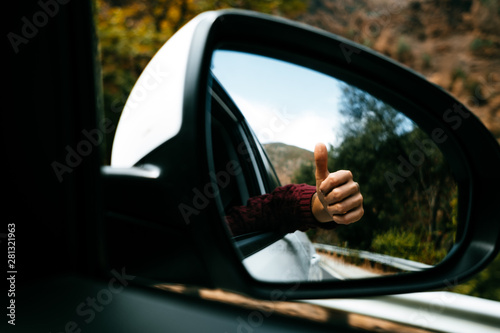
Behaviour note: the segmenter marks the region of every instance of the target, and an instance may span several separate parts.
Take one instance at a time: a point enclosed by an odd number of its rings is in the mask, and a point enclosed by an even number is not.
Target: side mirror
[[[495,189],[500,187],[500,149],[498,143],[478,119],[463,105],[451,96],[419,75],[374,51],[332,34],[286,20],[246,11],[224,10],[201,14],[172,37],[151,61],[133,89],[120,120],[113,148],[112,165],[103,169],[108,201],[106,223],[107,265],[124,265],[147,284],[168,282],[200,285],[228,289],[267,299],[352,297],[420,291],[444,287],[464,281],[485,267],[498,252],[500,243],[500,213],[494,208],[500,198]],[[451,242],[442,248],[446,253],[434,262],[424,264],[401,258],[383,258],[397,263],[401,273],[351,279],[319,279],[315,266],[322,251],[344,251],[340,249],[310,247],[310,237],[305,234],[292,236],[267,230],[234,237],[225,222],[226,211],[233,205],[244,205],[250,197],[267,194],[281,183],[266,152],[250,107],[245,111],[244,100],[258,104],[265,98],[278,100],[279,90],[284,88],[292,105],[314,103],[317,111],[330,102],[329,94],[342,96],[346,109],[355,112],[343,121],[354,125],[353,130],[361,128],[375,118],[374,126],[391,125],[392,134],[398,137],[415,136],[426,145],[423,151],[413,138],[403,150],[417,162],[405,161],[425,177],[436,164],[443,168],[441,185],[457,199]],[[270,259],[280,251],[290,266],[308,270],[290,278],[261,274],[268,268],[253,270],[258,264]],[[334,87],[320,97],[292,93],[293,83],[285,80],[288,74],[298,81],[311,79],[316,87]],[[381,177],[392,171],[396,180],[381,182],[393,188],[403,176],[396,171],[411,173],[397,153],[386,161],[396,169],[380,169]],[[281,83],[259,91],[255,86],[278,78],[274,61],[285,65]],[[432,150],[433,160],[423,167],[415,152],[418,147],[422,156]],[[330,133],[329,137],[316,139],[339,145],[338,135]],[[362,100],[372,103],[371,113],[364,114]],[[376,215],[380,208],[368,205],[365,209]],[[249,78],[248,70],[259,74],[253,82]],[[367,256],[358,249],[351,249],[358,257]],[[268,119],[267,124],[276,127],[276,122]],[[341,117],[332,110],[332,114],[339,122]],[[388,136],[384,131],[378,138]]]

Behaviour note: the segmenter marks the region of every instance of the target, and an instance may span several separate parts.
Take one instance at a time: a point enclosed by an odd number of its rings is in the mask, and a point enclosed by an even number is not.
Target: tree
[[[344,118],[341,144],[329,148],[329,165],[331,170],[350,169],[361,189],[364,199],[365,215],[361,221],[347,227],[335,229],[340,241],[352,248],[357,248],[394,255],[399,250],[399,257],[418,258],[427,263],[429,258],[433,258],[437,261],[441,260],[453,241],[452,201],[456,192],[456,187],[447,164],[438,148],[425,133],[399,111],[364,91],[345,85],[340,103],[340,111]],[[310,166],[301,166],[294,180],[301,180],[304,172],[310,172]],[[433,248],[436,255],[430,255],[428,250],[413,253],[415,248],[424,249]],[[402,241],[409,240],[405,246],[398,246],[393,240],[399,237]],[[388,249],[393,244],[396,252]],[[316,236],[322,236],[317,231]]]

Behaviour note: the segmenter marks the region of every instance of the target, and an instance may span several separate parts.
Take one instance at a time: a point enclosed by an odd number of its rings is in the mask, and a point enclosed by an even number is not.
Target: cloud
[[[335,112],[324,112],[308,110],[294,110],[288,107],[280,107],[248,100],[237,95],[233,95],[233,99],[239,107],[261,143],[279,142],[303,148],[312,151],[316,143],[321,142],[326,144],[331,143],[335,143],[337,138],[336,132],[338,128],[338,123],[335,119]]]

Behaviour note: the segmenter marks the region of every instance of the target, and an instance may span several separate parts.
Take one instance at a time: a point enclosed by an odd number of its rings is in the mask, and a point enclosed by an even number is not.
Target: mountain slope
[[[415,0],[408,1],[392,0],[312,0],[307,12],[295,19],[342,36],[369,47],[398,61],[422,74],[448,91],[474,112],[500,142],[500,2],[496,0]]]
[[[314,153],[305,149],[282,143],[269,143],[263,145],[266,152],[273,165],[280,180],[283,185],[291,183],[295,171],[299,169],[300,165],[307,162],[312,163],[314,162]]]

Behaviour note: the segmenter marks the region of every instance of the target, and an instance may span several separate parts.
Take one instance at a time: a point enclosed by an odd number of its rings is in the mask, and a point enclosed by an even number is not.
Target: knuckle
[[[358,195],[356,198],[356,204],[361,206],[363,202],[363,197],[362,195]]]
[[[338,203],[333,206],[333,207],[335,211],[341,214],[345,213],[344,212],[344,204],[340,203]]]
[[[334,175],[330,174],[323,182],[321,185],[321,189],[326,192],[330,191],[330,190],[336,186],[336,178]]]
[[[355,182],[354,181],[353,185],[356,191],[356,192],[360,192],[360,188],[359,183]]]
[[[345,220],[344,216],[336,215],[334,217],[334,221],[338,224],[346,224],[345,221]]]
[[[337,201],[340,200],[341,196],[341,190],[338,188],[334,188],[331,192],[331,197],[333,201]]]
[[[330,185],[335,184],[335,183],[337,180],[337,178],[335,174],[334,173],[330,173],[328,177],[327,176],[327,180],[329,184]]]

